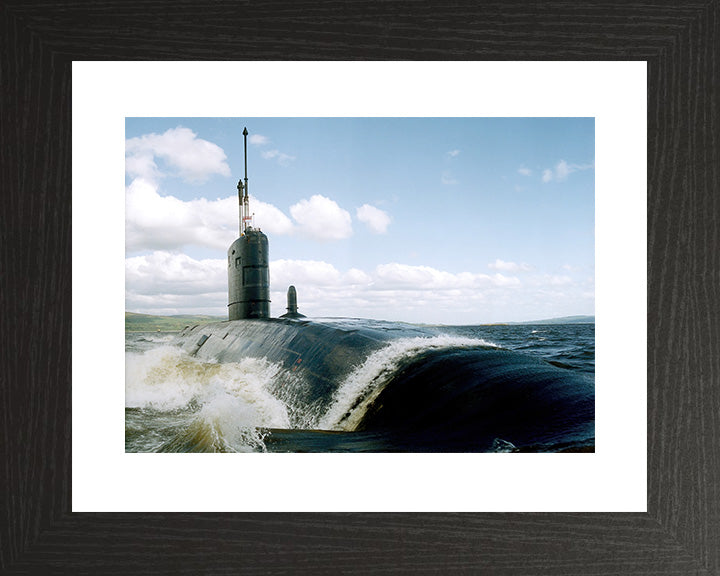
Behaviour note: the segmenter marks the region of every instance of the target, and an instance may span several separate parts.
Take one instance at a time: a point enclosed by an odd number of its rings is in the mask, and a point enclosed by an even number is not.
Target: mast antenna
[[[249,207],[248,187],[247,166],[247,138],[248,132],[246,126],[243,131],[244,141],[244,166],[245,170],[244,179],[244,186],[243,211],[242,230],[243,234],[248,227],[248,222],[251,221],[251,217]]]

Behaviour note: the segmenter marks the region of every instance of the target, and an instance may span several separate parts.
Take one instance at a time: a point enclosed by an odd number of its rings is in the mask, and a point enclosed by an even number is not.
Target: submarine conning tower
[[[270,317],[269,279],[269,244],[267,236],[260,230],[252,227],[252,217],[249,208],[247,165],[247,139],[248,131],[243,129],[245,157],[245,172],[244,183],[240,179],[237,185],[239,200],[240,237],[236,239],[228,249],[228,312],[229,320],[234,320]]]

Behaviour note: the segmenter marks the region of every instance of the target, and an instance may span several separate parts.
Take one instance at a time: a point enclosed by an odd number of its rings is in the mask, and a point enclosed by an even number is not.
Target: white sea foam
[[[222,447],[224,451],[247,452],[258,450],[264,451],[263,435],[257,428],[266,425],[267,420],[255,404],[249,403],[230,393],[218,386],[213,395],[206,400],[199,412],[195,421],[208,427],[212,432],[214,438],[212,444],[218,447]]]
[[[198,417],[205,420],[221,432],[231,437],[236,430],[252,427],[288,427],[289,419],[286,406],[266,389],[281,368],[263,359],[246,358],[237,363],[220,363],[201,361],[174,347],[164,346],[140,354],[126,353],[126,407],[136,407],[167,411],[199,406]]]
[[[495,438],[492,445],[490,451],[497,453],[508,453],[517,452],[518,448],[510,442],[499,438]]]
[[[172,341],[176,336],[174,333],[158,333],[152,334],[144,333],[142,337],[145,340],[149,342],[160,343],[167,343]]]
[[[327,411],[320,419],[317,425],[318,429],[337,430],[353,430],[357,426],[368,407],[381,391],[388,378],[398,367],[402,361],[429,350],[456,348],[470,348],[482,346],[497,347],[492,343],[481,339],[444,335],[432,337],[424,337],[404,338],[393,341],[383,348],[373,353],[347,377],[337,390]]]

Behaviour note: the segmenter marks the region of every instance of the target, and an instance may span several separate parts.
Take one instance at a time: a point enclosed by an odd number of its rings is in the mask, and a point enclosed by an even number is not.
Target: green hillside
[[[185,326],[197,324],[214,322],[226,320],[224,317],[219,317],[203,315],[186,315],[158,316],[125,312],[125,332],[132,332],[181,331]]]

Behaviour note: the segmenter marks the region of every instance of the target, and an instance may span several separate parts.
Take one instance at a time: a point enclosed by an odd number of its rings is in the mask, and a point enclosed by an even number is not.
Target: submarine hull
[[[191,355],[210,362],[240,362],[246,358],[261,358],[279,368],[269,387],[272,394],[299,416],[291,423],[296,435],[301,430],[347,431],[362,438],[381,434],[390,450],[404,450],[407,445],[422,451],[542,451],[544,445],[594,444],[594,376],[554,366],[541,358],[466,339],[449,338],[436,329],[381,322],[325,322],[284,319],[249,319],[188,327],[177,336],[175,344]],[[492,449],[498,439],[508,442],[509,450]]]
[[[387,340],[387,336],[368,330],[363,331],[335,327],[308,321],[269,318],[230,321],[197,326],[183,330],[175,341],[188,353],[203,359],[220,362],[239,362],[245,358],[261,358],[281,367],[275,387],[282,398],[288,389],[292,390],[292,403],[303,405],[303,411],[307,411],[309,405],[324,404],[347,375],[369,354],[382,347]]]

